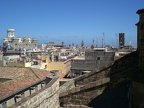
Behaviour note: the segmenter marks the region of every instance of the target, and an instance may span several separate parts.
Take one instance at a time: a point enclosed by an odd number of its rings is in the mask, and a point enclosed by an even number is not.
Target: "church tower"
[[[7,37],[10,38],[14,38],[15,37],[14,32],[15,32],[14,29],[8,29],[7,32]]]

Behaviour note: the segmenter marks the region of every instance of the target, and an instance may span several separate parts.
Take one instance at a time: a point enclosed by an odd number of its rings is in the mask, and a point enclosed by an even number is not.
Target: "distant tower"
[[[116,32],[116,46],[118,49],[118,42],[119,44],[118,39],[118,34]]]
[[[98,37],[97,39],[97,48],[98,46]]]
[[[15,37],[14,32],[15,32],[14,29],[8,29],[7,32],[7,37],[10,38]]]
[[[102,48],[104,48],[104,39],[102,37]]]
[[[64,47],[64,42],[62,40],[62,44]]]
[[[84,47],[84,41],[82,39],[81,46],[82,47]]]
[[[93,46],[95,41],[93,38]]]
[[[105,47],[105,34],[103,32],[103,47]]]
[[[125,43],[125,34],[123,33],[119,33],[119,46],[120,48],[124,47]]]
[[[74,46],[74,43],[72,43],[72,46]]]

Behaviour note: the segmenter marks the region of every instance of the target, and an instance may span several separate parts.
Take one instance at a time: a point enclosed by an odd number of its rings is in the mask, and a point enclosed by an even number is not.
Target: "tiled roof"
[[[37,79],[32,78],[28,78],[24,77],[22,78],[16,79],[6,83],[0,84],[0,98],[4,97],[21,89],[27,86],[32,84],[33,83],[37,81]]]
[[[0,67],[0,77],[4,77],[11,78],[20,76],[24,75],[24,70],[25,72],[26,68],[22,68],[10,67]]]
[[[67,74],[63,73],[60,73],[59,78],[65,78],[63,77]]]
[[[45,77],[50,75],[50,72],[46,70],[43,70],[39,69],[31,68],[36,75],[41,79],[44,79]]]
[[[0,67],[0,77],[5,78],[11,78],[13,79],[2,83],[0,83],[0,98],[2,98],[21,89],[25,88],[25,87],[37,82],[38,80],[42,80],[43,79],[50,74],[48,71],[44,70],[37,69],[25,68],[9,67]]]

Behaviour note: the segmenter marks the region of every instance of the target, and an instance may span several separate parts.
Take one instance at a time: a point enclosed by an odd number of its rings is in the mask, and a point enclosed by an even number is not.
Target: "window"
[[[100,57],[97,57],[97,60],[100,60]]]
[[[47,69],[47,65],[45,65],[45,69]]]

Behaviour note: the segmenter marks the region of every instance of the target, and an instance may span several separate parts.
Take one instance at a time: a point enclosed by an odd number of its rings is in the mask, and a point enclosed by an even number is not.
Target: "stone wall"
[[[75,83],[75,88],[72,89],[64,92],[60,94],[60,102],[64,104],[62,105],[71,105],[69,104],[78,105],[87,105],[91,100],[104,93],[111,89],[115,88],[118,85],[125,83],[129,83],[130,80],[134,75],[135,77],[134,72],[136,75],[137,71],[136,71],[138,68],[138,53],[139,52],[135,51],[114,62],[114,64],[111,64],[104,66],[97,70],[93,70],[92,72],[85,74],[74,79]]]
[[[66,91],[60,94],[60,104],[63,106],[68,106],[72,104],[73,105],[89,105],[87,104],[91,102],[91,100],[92,100],[96,97],[101,94],[105,91],[105,88],[109,85],[107,85],[110,79],[109,78],[105,78],[98,81],[96,81],[83,85],[85,86],[79,86]]]
[[[58,93],[68,92],[66,91],[70,90],[75,87],[74,82],[74,80],[70,80],[61,85],[58,91]]]
[[[93,82],[101,79],[107,77],[108,74],[111,68],[111,65],[110,64],[105,67],[100,68],[102,69],[93,70],[92,72],[85,74],[84,75],[79,77],[75,79],[75,85],[77,86],[81,85],[85,85],[85,84]]]
[[[71,68],[73,73],[75,70],[85,71],[86,70],[92,70],[100,68],[110,63],[113,63],[114,61],[114,57],[115,53],[113,52],[111,52],[97,51],[98,52],[94,51],[92,52],[86,52],[85,59],[86,60],[77,60],[73,59],[72,61],[72,65]]]
[[[91,61],[100,60],[107,60],[105,61],[109,60],[110,60],[110,61],[115,59],[113,59],[115,55],[115,52],[111,52],[99,51],[89,51],[91,52],[86,52],[85,55],[85,60],[93,60]]]
[[[133,82],[132,83],[130,89],[130,97],[131,103],[130,104],[131,108],[144,108],[144,84],[143,83]]]
[[[139,60],[140,66],[144,71],[144,49],[143,51],[144,47],[143,49],[144,44],[143,40],[144,42],[144,9],[140,9],[136,12],[139,16],[139,22],[135,25],[137,25],[137,45],[139,53]]]
[[[126,55],[122,58],[121,58],[113,63],[111,63],[107,65],[105,65],[98,69],[94,70],[91,72],[83,75],[75,79],[76,86],[77,85],[83,85],[87,83],[95,81],[105,77],[109,77],[111,78],[111,82],[114,81],[115,81],[122,78],[123,76],[123,78],[127,76],[128,78],[129,76],[133,70],[138,68],[138,52],[136,51],[131,53],[127,55]]]
[[[56,93],[59,88],[59,80],[56,78],[49,82],[48,85],[39,91],[38,91],[27,97],[18,102],[9,108],[58,108],[59,106],[59,94]]]

